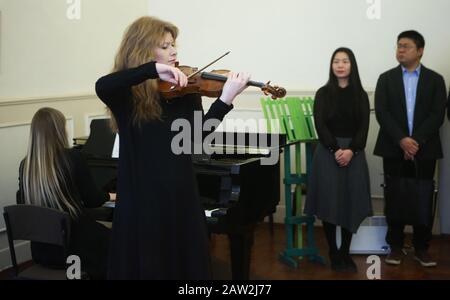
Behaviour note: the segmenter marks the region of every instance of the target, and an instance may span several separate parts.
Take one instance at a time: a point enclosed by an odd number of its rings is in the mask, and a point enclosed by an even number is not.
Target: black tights
[[[325,234],[329,247],[330,254],[334,254],[339,252],[338,251],[336,241],[336,225],[323,221],[323,226]],[[352,238],[352,232],[349,231],[341,227],[341,246],[339,250],[340,254],[349,254],[349,251]]]

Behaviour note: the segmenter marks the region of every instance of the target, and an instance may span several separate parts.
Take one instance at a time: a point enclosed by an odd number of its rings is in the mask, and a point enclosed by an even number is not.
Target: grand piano
[[[249,274],[251,255],[255,226],[267,216],[271,216],[275,211],[279,201],[280,187],[280,168],[278,158],[273,165],[274,158],[280,156],[280,145],[284,145],[285,139],[284,135],[237,133],[228,133],[224,144],[211,144],[212,154],[196,154],[192,156],[197,179],[200,198],[206,213],[209,232],[228,235],[230,247],[232,280],[249,280]],[[110,131],[107,119],[100,119],[91,121],[89,137],[79,138],[74,139],[74,147],[79,147],[86,157],[95,181],[99,187],[110,192],[114,192],[117,172],[117,158],[112,157],[116,135]],[[265,145],[258,147],[254,146],[256,140],[258,145]],[[223,134],[221,131],[213,134]],[[253,147],[249,146],[251,140]]]

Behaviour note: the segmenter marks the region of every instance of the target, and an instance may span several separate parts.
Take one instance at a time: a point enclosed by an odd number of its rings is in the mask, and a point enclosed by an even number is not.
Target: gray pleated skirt
[[[322,220],[342,227],[354,233],[357,231],[359,226],[364,219],[373,214],[372,209],[370,189],[370,182],[367,161],[363,150],[353,157],[350,163],[347,167],[340,167],[335,160],[334,154],[319,143],[314,154],[311,171],[308,182],[307,194],[304,211],[308,215],[313,215]],[[339,147],[343,149],[348,148],[351,138],[337,138]]]

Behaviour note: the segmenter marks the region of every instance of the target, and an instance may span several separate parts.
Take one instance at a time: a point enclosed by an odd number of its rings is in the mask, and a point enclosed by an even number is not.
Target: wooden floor
[[[267,223],[259,224],[256,230],[254,244],[252,248],[250,279],[261,280],[366,280],[366,272],[369,265],[366,262],[367,255],[353,255],[354,260],[358,268],[358,274],[346,274],[333,272],[329,267],[327,255],[327,247],[321,227],[315,228],[315,238],[321,255],[325,257],[327,265],[322,265],[310,262],[306,259],[301,260],[297,269],[291,268],[279,261],[278,256],[285,246],[285,227],[280,224],[274,224],[274,232],[271,236]],[[434,268],[424,268],[413,260],[413,252],[411,251],[400,266],[389,266],[384,263],[384,257],[381,255],[381,280],[434,280],[439,279],[450,280],[450,237],[434,236],[430,248],[430,254],[438,261],[438,266]],[[211,242],[211,251],[213,259],[213,271],[214,279],[222,279],[227,280],[232,279],[229,264],[229,257],[228,238],[224,235],[212,235]],[[0,280],[7,280],[12,278],[13,273],[10,269],[0,272]]]
[[[251,279],[270,280],[298,280],[302,279],[315,280],[363,280],[367,279],[366,273],[369,266],[366,262],[368,255],[352,255],[358,269],[358,273],[350,274],[336,273],[329,268],[327,255],[328,249],[321,227],[315,228],[315,236],[320,254],[326,259],[327,265],[312,263],[305,259],[301,260],[297,269],[291,268],[279,261],[278,256],[285,246],[285,227],[280,224],[274,224],[274,232],[271,236],[267,223],[258,225],[252,250],[250,275]],[[425,268],[412,258],[414,254],[411,249],[400,266],[393,266],[384,264],[384,256],[380,256],[381,260],[381,280],[421,280],[450,279],[450,238],[446,236],[434,236],[429,251],[433,258],[437,260],[438,266],[433,268]],[[211,239],[211,250],[215,267],[215,279],[230,279],[228,241],[226,235],[213,235]],[[220,270],[224,265],[226,270]]]

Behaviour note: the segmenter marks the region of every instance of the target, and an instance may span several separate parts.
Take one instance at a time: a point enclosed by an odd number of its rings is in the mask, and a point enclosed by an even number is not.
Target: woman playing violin
[[[120,138],[118,186],[118,196],[121,200],[116,204],[112,235],[112,247],[110,251],[108,279],[210,279],[210,267],[207,232],[204,212],[200,203],[190,154],[175,155],[171,149],[171,140],[177,133],[171,131],[171,125],[174,120],[182,118],[192,123],[195,110],[202,110],[201,95],[191,94],[166,101],[158,92],[158,80],[164,80],[182,87],[187,86],[187,76],[174,66],[178,55],[174,44],[178,34],[178,27],[153,17],[142,17],[131,24],[127,30],[115,59],[114,72],[99,79],[96,84],[97,95],[108,106],[116,123]],[[220,120],[232,109],[232,102],[246,87],[250,76],[246,74],[230,72],[220,97],[212,104],[203,121],[214,118]]]

